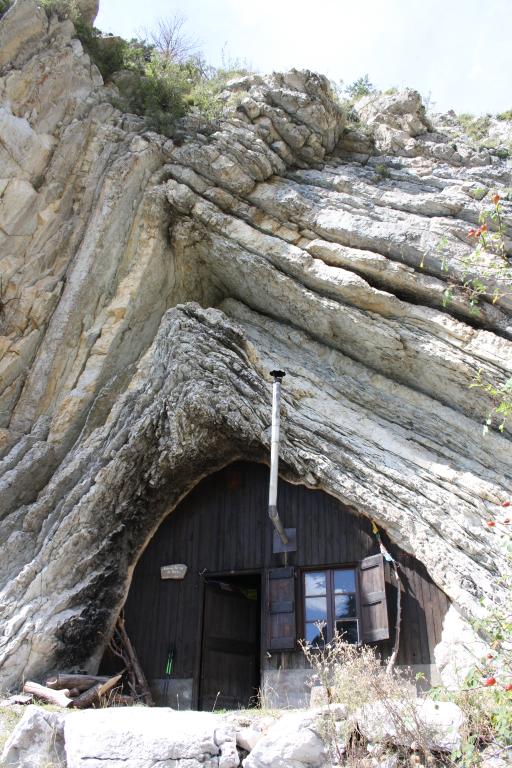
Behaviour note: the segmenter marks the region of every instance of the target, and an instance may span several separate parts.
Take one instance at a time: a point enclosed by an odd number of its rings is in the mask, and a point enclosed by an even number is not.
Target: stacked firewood
[[[30,681],[26,682],[23,689],[26,694],[30,694],[36,698],[59,706],[83,709],[96,706],[107,706],[134,703],[133,697],[123,695],[118,692],[123,672],[110,678],[77,674],[61,674],[46,681],[46,686]]]
[[[82,709],[101,706],[125,706],[140,702],[150,706],[154,705],[148,684],[134,649],[126,632],[123,615],[121,613],[108,647],[113,654],[122,660],[125,669],[112,677],[81,674],[60,674],[47,680],[46,686],[30,681],[26,682],[23,689],[25,694],[62,707]],[[128,695],[122,692],[125,683],[130,691]]]

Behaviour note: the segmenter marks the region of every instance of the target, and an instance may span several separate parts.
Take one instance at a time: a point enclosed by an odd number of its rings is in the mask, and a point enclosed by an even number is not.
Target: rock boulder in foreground
[[[318,709],[261,717],[255,711],[226,715],[203,712],[181,712],[166,708],[129,707],[79,711],[48,712],[31,705],[9,739],[2,755],[4,768],[84,768],[157,768],[239,768],[325,768],[338,763],[337,756],[349,753],[348,738],[357,723],[346,716],[346,708],[340,704]],[[387,765],[386,759],[399,766],[397,748],[404,754],[412,749],[418,751],[421,746],[443,753],[449,753],[460,744],[464,719],[459,708],[454,703],[408,700],[404,698],[395,705],[377,701],[373,707],[366,706],[356,714],[358,731],[364,740],[360,748],[360,758],[368,760],[366,746],[376,767]],[[252,719],[252,732],[259,735],[250,749],[236,749],[247,733],[246,723]]]

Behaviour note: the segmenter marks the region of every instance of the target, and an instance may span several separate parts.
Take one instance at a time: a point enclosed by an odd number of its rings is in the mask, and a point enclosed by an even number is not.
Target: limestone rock
[[[84,21],[88,24],[92,25],[98,13],[99,9],[99,0],[78,0],[77,4],[81,15]]]
[[[33,0],[18,0],[0,22],[0,258],[2,305],[0,320],[0,622],[0,682],[5,689],[58,668],[96,670],[105,641],[126,596],[130,576],[149,535],[201,477],[236,459],[268,461],[270,397],[267,374],[277,363],[288,372],[283,407],[282,464],[290,480],[323,489],[378,523],[402,548],[418,557],[465,622],[499,591],[499,576],[507,567],[498,526],[492,531],[484,523],[509,494],[511,459],[509,431],[481,436],[482,423],[493,403],[485,392],[470,386],[478,369],[485,379],[502,382],[512,375],[511,299],[484,297],[477,315],[461,290],[446,307],[447,280],[464,281],[462,263],[473,247],[466,234],[494,190],[502,195],[508,239],[511,231],[510,168],[498,155],[452,136],[448,125],[430,126],[414,91],[361,103],[359,129],[349,129],[324,77],[307,71],[241,78],[226,87],[224,115],[212,124],[195,115],[180,122],[175,141],[151,132],[140,117],[120,114],[68,21],[48,20]]]
[[[234,730],[220,723],[218,716],[209,713],[179,712],[164,708],[152,709],[134,707],[121,709],[85,710],[68,717],[65,724],[65,749],[68,768],[82,768],[85,761],[90,768],[105,766],[112,768],[152,768],[156,765],[165,768],[237,768],[239,763]]]
[[[48,21],[44,10],[36,4],[34,0],[17,0],[1,20],[0,29],[0,71],[4,68],[28,59],[40,40],[46,32],[48,27]]]
[[[236,731],[236,744],[248,752],[252,751],[262,736],[262,732],[250,727],[245,727]]]
[[[444,685],[453,690],[457,690],[462,687],[469,672],[490,650],[488,646],[469,624],[465,622],[455,607],[451,605],[446,613],[443,623],[443,631],[440,643],[436,646],[435,653],[436,664],[442,676]]]
[[[510,758],[507,754],[508,750],[499,744],[495,744],[485,747],[480,756],[482,768],[509,768],[511,763]]]
[[[65,760],[64,749],[64,722],[66,714],[44,710],[34,705],[28,705],[23,717],[14,730],[7,741],[0,759],[2,765],[6,768],[40,768],[44,766],[63,765]]]
[[[243,763],[244,768],[319,768],[325,764],[327,757],[326,747],[318,732],[315,715],[311,713],[294,713],[282,717],[257,743]]]
[[[427,133],[431,128],[419,92],[410,89],[391,94],[369,94],[358,101],[354,107],[362,121],[369,125],[376,124],[384,124],[393,129],[405,132],[412,137]]]
[[[387,743],[414,748],[414,744],[424,745],[430,749],[450,752],[460,746],[462,729],[464,724],[464,716],[460,708],[452,702],[444,702],[426,699],[407,700],[381,702],[377,701],[365,705],[354,714],[358,728],[365,738],[374,743]]]

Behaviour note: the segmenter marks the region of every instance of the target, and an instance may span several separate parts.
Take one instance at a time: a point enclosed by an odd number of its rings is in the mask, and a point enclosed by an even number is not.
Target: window
[[[296,613],[296,569],[290,566],[267,569],[267,648],[269,652],[297,650],[297,636],[304,637],[311,645],[321,646],[330,641],[336,632],[342,633],[350,643],[372,643],[389,639],[389,621],[386,597],[385,568],[382,554],[367,556],[354,567],[333,567],[302,571],[300,583],[303,614],[303,625],[297,634]],[[319,622],[324,624],[321,632],[315,624]]]
[[[357,581],[356,568],[340,568],[338,569],[318,570],[304,573],[304,607],[305,639],[311,645],[320,647],[331,640],[335,633],[342,634],[347,642],[357,643],[360,639],[357,592]],[[319,623],[323,625],[320,630]]]

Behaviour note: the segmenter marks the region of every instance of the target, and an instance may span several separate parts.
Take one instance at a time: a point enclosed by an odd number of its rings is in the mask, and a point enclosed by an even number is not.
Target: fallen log
[[[72,704],[73,700],[69,696],[69,689],[59,690],[55,690],[41,685],[31,681],[27,681],[24,685],[23,690],[26,694],[31,694],[40,699],[56,705],[67,708]]]
[[[85,709],[100,703],[102,698],[112,689],[113,689],[120,680],[123,673],[122,673],[108,679],[103,683],[99,683],[88,690],[82,693],[76,698],[72,700],[70,706],[74,708]]]
[[[107,676],[99,676],[80,674],[60,674],[46,681],[46,687],[54,689],[77,689],[80,693],[84,691],[88,690],[94,686],[107,682],[110,678]]]

